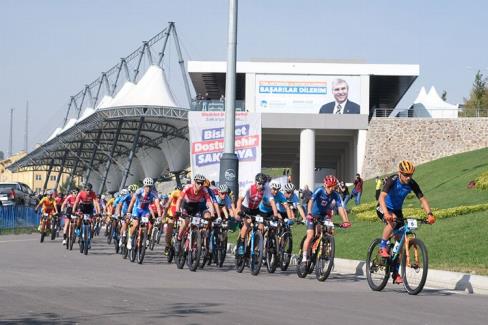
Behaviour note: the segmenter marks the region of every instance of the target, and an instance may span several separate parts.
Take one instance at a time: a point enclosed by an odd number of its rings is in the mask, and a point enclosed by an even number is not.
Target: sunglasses
[[[265,184],[262,182],[257,182],[257,185],[263,186]]]
[[[201,185],[205,184],[203,183],[205,182],[196,182],[196,184]]]
[[[407,178],[412,177],[413,174],[400,173],[402,176]]]

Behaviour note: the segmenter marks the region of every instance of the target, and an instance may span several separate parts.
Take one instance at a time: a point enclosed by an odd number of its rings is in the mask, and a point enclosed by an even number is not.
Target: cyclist
[[[212,200],[207,189],[204,185],[206,178],[200,174],[196,174],[193,179],[194,180],[193,184],[187,185],[182,191],[176,203],[176,217],[180,217],[182,213],[187,216],[192,216],[199,212],[204,219],[209,219],[216,214],[215,213]],[[176,242],[175,253],[178,254],[181,244],[182,237],[188,226],[189,221],[188,218],[183,218]]]
[[[66,243],[67,234],[68,226],[71,220],[71,216],[73,212],[73,207],[76,200],[76,197],[78,193],[78,189],[72,189],[71,192],[64,200],[61,207],[61,211],[64,211],[65,218],[63,234],[63,245],[67,244]]]
[[[299,199],[297,194],[295,192],[295,187],[293,183],[287,183],[284,187],[284,194],[286,201],[284,204],[280,204],[278,208],[280,213],[283,217],[288,217],[290,219],[295,219],[295,214],[298,210],[299,215],[300,215],[302,220],[305,220],[306,216],[304,211],[302,207],[299,203]],[[291,215],[287,216],[287,211],[284,205],[288,205],[290,209]]]
[[[122,195],[119,196],[114,203],[115,205],[115,214],[121,218],[121,234],[119,242],[119,246],[122,246],[126,236],[127,225],[131,214],[128,214],[128,209],[134,194],[138,189],[137,184],[133,184],[129,186],[127,190],[121,190]]]
[[[80,214],[87,214],[93,217],[94,213],[100,214],[100,206],[96,194],[92,190],[92,183],[87,183],[82,186],[83,190],[80,191],[77,196],[73,207],[73,211],[77,211],[78,212],[77,208],[79,208]],[[78,224],[78,228],[82,227],[81,226],[82,218],[79,218]],[[93,222],[91,222],[92,230],[93,234]]]
[[[233,202],[229,195],[230,189],[226,184],[223,184],[218,187],[218,193],[216,196],[216,200],[214,203],[214,207],[217,212],[217,215],[220,217],[224,216],[224,220],[228,220],[230,217],[234,216],[235,206]]]
[[[332,175],[329,175],[324,178],[323,183],[324,185],[315,190],[308,204],[308,209],[309,213],[307,216],[307,236],[303,245],[303,262],[307,262],[307,253],[310,242],[315,235],[314,222],[314,218],[323,221],[327,218],[332,218],[333,212],[336,207],[343,221],[341,225],[342,228],[349,228],[351,225],[345,208],[344,208],[342,200],[339,194],[335,190],[337,183],[336,177]]]
[[[239,197],[237,202],[236,213],[236,219],[240,219],[243,215],[254,216],[259,215],[260,211],[259,206],[263,199],[265,192],[267,196],[271,195],[270,192],[269,187],[266,186],[268,179],[266,175],[262,173],[258,173],[255,177],[255,183],[248,185],[244,191]],[[246,237],[250,228],[251,220],[248,218],[243,220],[242,227],[240,232],[240,236],[242,245],[244,245]],[[240,255],[245,251],[243,246],[237,248]]]
[[[394,229],[400,229],[404,224],[402,209],[403,203],[407,195],[413,191],[420,202],[423,209],[427,214],[427,222],[432,225],[436,219],[431,211],[430,206],[427,200],[424,196],[418,184],[413,180],[412,176],[415,171],[414,163],[404,160],[399,163],[398,174],[388,177],[379,196],[379,200],[376,210],[378,216],[385,224],[380,245],[379,254],[383,257],[389,258],[389,252],[388,243]],[[397,284],[403,283],[403,280],[398,271],[398,266],[394,266],[393,277],[393,282]]]
[[[48,192],[47,190],[47,195],[42,198],[36,207],[35,210],[37,210],[42,206],[41,210],[42,214],[48,214],[47,225],[51,221],[52,215],[57,214],[58,212],[54,196],[54,191],[50,190]],[[39,226],[39,229],[41,233],[45,231],[46,223],[41,222]]]
[[[152,178],[146,177],[143,181],[143,187],[137,190],[132,197],[130,204],[128,208],[128,212],[131,213],[132,211],[132,219],[133,221],[129,230],[129,239],[134,235],[134,230],[138,227],[139,223],[139,219],[143,216],[150,216],[151,214],[149,207],[151,203],[155,203],[159,215],[162,213],[160,208],[158,194],[154,187],[154,182]],[[127,240],[127,249],[132,249],[132,240]],[[150,228],[148,228],[148,235],[150,232]],[[147,226],[150,227],[150,224]]]
[[[171,245],[171,240],[176,217],[176,204],[180,195],[182,190],[181,186],[176,186],[174,190],[170,195],[165,207],[166,212],[167,210],[166,230],[165,235],[165,241],[166,243],[164,251],[164,255],[167,256]]]

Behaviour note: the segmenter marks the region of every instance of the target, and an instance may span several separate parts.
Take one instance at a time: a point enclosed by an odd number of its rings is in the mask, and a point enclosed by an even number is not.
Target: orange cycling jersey
[[[171,217],[175,216],[176,212],[176,203],[180,195],[181,191],[179,190],[174,190],[169,197],[170,203],[171,201],[168,213],[169,216]]]
[[[40,206],[42,203],[42,211],[46,213],[48,213],[54,210],[55,203],[55,199],[54,198],[44,197],[44,199],[43,197],[39,203]]]

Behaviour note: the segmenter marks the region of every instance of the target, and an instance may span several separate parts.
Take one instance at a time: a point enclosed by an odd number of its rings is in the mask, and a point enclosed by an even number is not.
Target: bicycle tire
[[[376,238],[378,239],[373,240],[368,249],[366,261],[366,275],[368,284],[373,291],[379,291],[383,290],[387,283],[390,275],[390,263],[389,259],[386,259],[378,255],[379,244],[381,243],[381,238]],[[378,284],[372,276],[378,273]]]
[[[236,242],[235,261],[236,270],[238,273],[242,273],[246,263],[246,249],[244,249],[244,254],[240,255],[239,253],[238,255],[238,249],[241,244],[244,245],[246,244],[241,242],[243,241],[242,240],[239,235],[237,243]]]
[[[219,243],[217,247],[217,265],[220,269],[222,267],[225,260],[227,247],[227,239],[225,235],[223,233],[218,236],[220,237],[218,241]]]
[[[144,228],[141,235],[142,240],[139,241],[138,246],[138,252],[137,257],[139,265],[140,264],[143,262],[146,250],[146,244],[148,236],[147,234],[147,230],[148,229]]]
[[[66,235],[66,242],[65,247],[66,245],[66,250],[69,250],[69,248],[71,240],[71,226],[70,224],[67,226],[68,232]]]
[[[173,246],[171,246],[168,250],[167,262],[170,263],[172,263],[173,260],[175,255],[175,251]]]
[[[158,230],[157,227],[153,227],[151,237],[149,248],[152,252],[153,251],[156,243],[157,233]]]
[[[268,273],[274,273],[276,270],[278,264],[277,257],[276,236],[273,234],[270,238],[269,235],[266,244],[265,256],[266,258],[266,266]]]
[[[320,249],[315,267],[316,275],[317,280],[321,282],[325,281],[329,276],[334,264],[335,248],[335,240],[333,236],[327,234],[327,235],[323,236]]]
[[[178,255],[175,254],[176,260],[176,265],[178,269],[183,269],[185,264],[187,255],[186,251],[184,251],[184,247],[182,247],[181,247]],[[183,246],[183,242],[182,245]]]
[[[112,227],[112,222],[109,222],[106,227],[107,227],[106,231],[107,235],[107,244],[111,245],[110,244],[112,243],[113,235],[112,229],[113,225]]]
[[[414,251],[411,251],[412,247],[415,251],[416,249],[414,257],[418,257],[421,253],[422,264],[420,269],[419,265],[416,260],[413,267],[407,267],[407,260],[406,247],[402,256],[401,270],[403,277],[404,286],[409,295],[416,295],[422,291],[425,284],[427,278],[428,268],[428,254],[427,249],[425,245],[421,240],[417,238],[409,239],[409,254],[411,258]],[[423,273],[420,275],[420,279],[417,281],[414,280],[413,276],[418,274],[421,269]]]
[[[128,255],[127,242],[127,236],[124,236],[123,239],[121,250],[122,255],[123,259],[127,259]]]
[[[304,278],[306,277],[308,273],[308,268],[307,270],[304,264],[303,266],[303,248],[304,242],[307,236],[305,235],[302,239],[300,243],[300,247],[299,252],[297,257],[296,272],[298,277],[300,278]]]
[[[56,227],[55,222],[53,219],[51,222],[51,240],[55,240],[56,236]]]
[[[254,247],[250,249],[252,249],[254,254],[251,253],[251,260],[250,264],[251,272],[252,275],[257,276],[259,273],[262,265],[263,255],[263,236],[260,230],[257,230],[254,236]]]
[[[135,262],[136,258],[137,251],[135,250],[137,249],[136,244],[136,239],[134,234],[133,237],[128,239],[129,240],[131,240],[132,244],[132,248],[127,250],[130,252],[129,253],[129,259],[131,262]],[[137,232],[137,229],[136,230]]]
[[[84,248],[84,252],[83,250],[84,255],[87,255],[88,253],[89,243],[90,239],[88,233],[87,227],[85,227],[84,240],[85,241]]]
[[[200,231],[196,230],[192,230],[190,235],[192,236],[192,247],[189,247],[189,252],[188,250],[187,258],[188,266],[190,271],[195,272],[199,266],[201,253],[202,249],[202,240]]]
[[[288,268],[291,260],[292,244],[293,245],[292,241],[292,237],[288,234],[290,233],[285,233],[281,241],[280,246],[280,269],[285,272]]]

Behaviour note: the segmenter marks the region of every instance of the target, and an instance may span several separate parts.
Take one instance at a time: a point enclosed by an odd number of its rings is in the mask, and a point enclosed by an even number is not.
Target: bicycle
[[[57,233],[57,232],[59,228],[58,224],[58,220],[59,218],[57,214],[53,214],[51,218],[50,224],[51,240],[55,240]]]
[[[176,264],[178,269],[182,269],[184,267],[185,261],[191,271],[196,271],[200,258],[202,242],[199,229],[198,228],[201,222],[201,215],[202,214],[198,213],[193,217],[183,214],[181,218],[190,218],[191,221],[184,233],[181,239],[181,244],[178,251],[175,252],[176,258]]]
[[[278,265],[279,254],[278,253],[277,233],[278,227],[278,221],[272,217],[266,222],[265,231],[265,246],[264,255],[266,259],[266,265],[268,273],[274,273]]]
[[[281,226],[279,227],[279,231],[277,235],[278,239],[278,257],[280,269],[283,271],[287,270],[290,263],[292,252],[293,245],[293,241],[291,229],[291,224],[293,224],[293,221],[286,218],[281,222]]]
[[[429,223],[424,219],[408,218],[406,224],[398,229],[394,230],[389,242],[390,252],[390,256],[386,258],[380,256],[378,251],[381,238],[374,239],[369,247],[366,262],[366,274],[368,283],[371,289],[375,291],[379,291],[383,290],[387,283],[391,273],[397,271],[398,262],[400,263],[404,286],[409,295],[416,295],[421,292],[426,282],[428,270],[428,256],[427,249],[424,243],[416,236],[415,231],[418,227],[418,223],[423,224]]]
[[[303,245],[307,235],[301,241],[296,270],[298,277],[303,278],[310,274],[315,270],[317,280],[323,282],[328,278],[333,267],[335,254],[335,242],[334,235],[336,226],[340,227],[340,224],[334,224],[329,218],[325,218],[321,225],[319,223],[318,219],[314,218],[315,235],[310,242],[307,254],[307,261],[303,263]],[[321,232],[317,229],[320,226]]]
[[[83,214],[83,217],[81,226],[80,241],[79,243],[80,253],[87,255],[91,240],[92,236],[91,229],[91,216],[88,214]]]
[[[151,233],[151,238],[149,246],[150,251],[154,250],[155,244],[160,242],[158,242],[161,235],[162,219],[163,218],[159,217],[155,220]]]
[[[246,237],[244,244],[239,236],[236,246],[235,261],[236,271],[241,274],[246,264],[249,263],[252,275],[258,275],[260,271],[262,265],[263,253],[263,235],[258,226],[264,222],[263,217],[259,215],[255,216],[244,215],[244,218],[251,218],[252,222],[252,225],[250,233]],[[239,251],[242,246],[244,247],[244,251],[239,253]]]
[[[121,247],[119,246],[120,234],[120,217],[116,215],[112,215],[113,220],[109,223],[110,227],[109,226],[110,231],[107,237],[109,237],[113,240],[115,252],[117,255],[119,252]]]
[[[137,257],[138,264],[142,264],[145,254],[146,249],[146,245],[148,238],[147,227],[149,223],[149,216],[147,215],[141,217],[138,225],[134,231],[136,235],[133,234],[131,239],[128,239],[132,241],[132,247],[129,252],[130,261],[134,263]]]
[[[212,230],[210,234],[209,247],[210,255],[209,266],[212,261],[220,268],[222,267],[225,260],[226,255],[227,241],[227,232],[228,228],[227,221],[224,221],[220,218],[218,218],[212,222]]]

